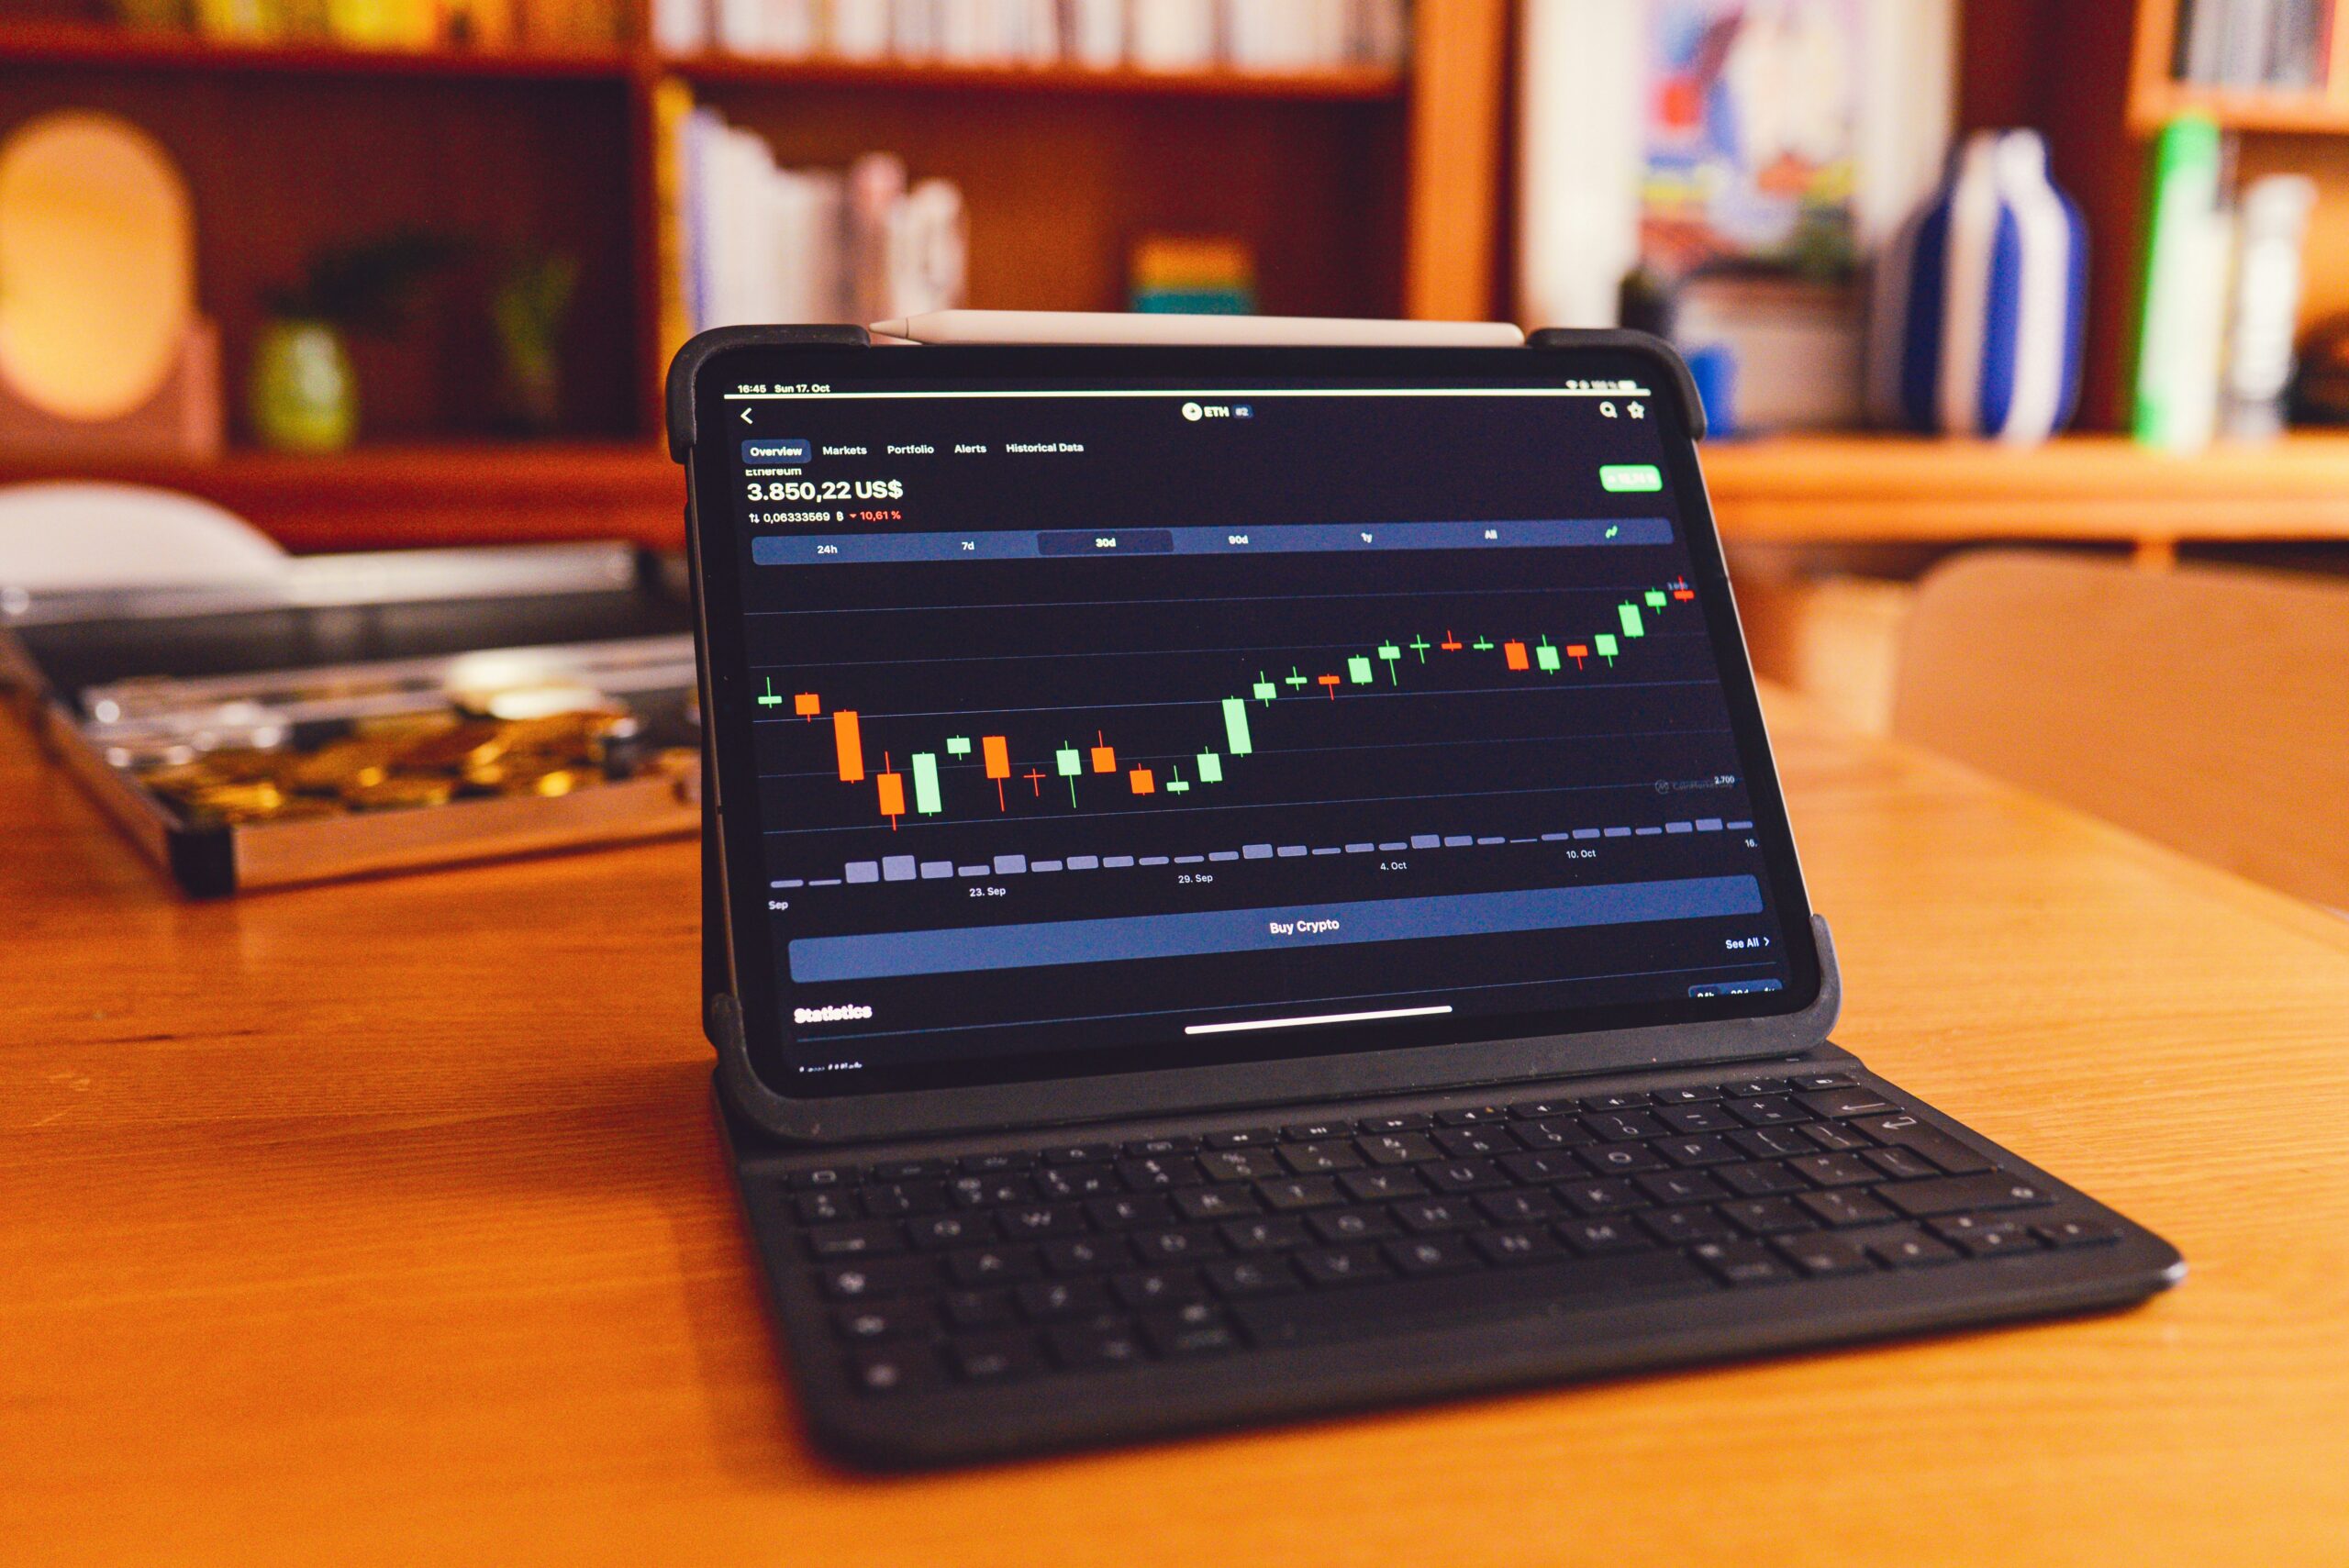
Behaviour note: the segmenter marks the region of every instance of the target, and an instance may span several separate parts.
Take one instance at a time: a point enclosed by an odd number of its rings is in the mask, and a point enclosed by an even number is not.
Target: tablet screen
[[[731,356],[702,406],[696,500],[713,571],[711,654],[735,909],[750,914],[737,965],[756,961],[785,1092],[810,1095],[1119,1071],[1795,1010],[1817,990],[1805,905],[1687,434],[1651,361],[1531,352],[1174,352],[1139,361],[1111,350],[880,350]]]

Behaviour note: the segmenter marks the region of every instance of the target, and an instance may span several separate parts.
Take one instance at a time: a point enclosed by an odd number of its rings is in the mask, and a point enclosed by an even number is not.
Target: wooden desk
[[[2349,934],[2323,917],[1951,769],[1842,735],[1780,699],[1776,729],[1817,900],[1837,927],[1850,995],[1842,1040],[1897,1080],[2169,1236],[2195,1271],[2179,1291],[2130,1314],[913,1481],[866,1481],[826,1469],[800,1443],[714,1136],[696,1014],[694,849],[685,843],[190,906],[178,903],[0,723],[0,1540],[15,1562],[975,1564],[1640,1562],[1662,1560],[1894,1564],[2324,1563],[2349,1562]]]

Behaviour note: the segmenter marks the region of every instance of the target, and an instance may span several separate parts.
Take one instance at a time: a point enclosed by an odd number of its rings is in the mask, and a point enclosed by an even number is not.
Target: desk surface
[[[0,1539],[15,1562],[616,1562],[985,1564],[1186,1562],[1641,1562],[1667,1540],[1693,1562],[1762,1554],[1773,1562],[2349,1562],[2349,928],[1966,774],[1839,733],[1782,699],[1775,728],[1817,902],[1836,925],[1850,998],[1839,1040],[1903,1084],[2170,1237],[2194,1270],[2181,1289],[2128,1314],[912,1481],[867,1481],[826,1469],[799,1440],[706,1103],[708,1057],[696,1032],[695,849],[675,844],[195,906],[177,903],[6,722],[0,729]]]

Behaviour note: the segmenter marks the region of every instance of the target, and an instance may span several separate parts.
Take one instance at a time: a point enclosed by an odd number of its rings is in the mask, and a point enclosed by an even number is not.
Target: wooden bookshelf
[[[2138,0],[2135,36],[2131,54],[2127,117],[2132,132],[2149,137],[2176,115],[2191,111],[2208,115],[2223,128],[2243,133],[2349,134],[2349,28],[2335,23],[2332,29],[2324,84],[2309,90],[2231,89],[2176,81],[2172,75],[2180,15],[2179,0]]]
[[[245,43],[40,17],[0,26],[0,132],[42,110],[81,106],[119,113],[156,135],[185,172],[197,212],[199,306],[222,328],[227,399],[237,409],[265,288],[288,280],[317,248],[414,225],[468,237],[473,252],[401,340],[355,342],[366,439],[415,454],[491,430],[495,374],[483,315],[496,259],[519,245],[562,250],[581,260],[560,436],[574,444],[650,440],[659,428],[659,374],[651,100],[670,78],[767,137],[785,163],[839,166],[874,149],[902,153],[915,174],[954,178],[970,199],[971,305],[1027,309],[1119,309],[1130,246],[1147,232],[1233,234],[1255,250],[1261,306],[1276,313],[1481,317],[1496,314],[1506,0],[1424,0],[1405,67],[1253,73],[663,56],[647,44],[647,0],[626,0],[623,44],[599,49],[360,49],[317,42]],[[369,460],[334,458],[319,463],[374,474]]]

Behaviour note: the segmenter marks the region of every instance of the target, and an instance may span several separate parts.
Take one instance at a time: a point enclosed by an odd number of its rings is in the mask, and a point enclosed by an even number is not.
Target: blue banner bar
[[[793,980],[806,984],[1480,935],[1756,914],[1764,908],[1757,879],[1744,874],[1573,887],[871,934],[796,939],[787,945]]]
[[[879,533],[840,535],[765,534],[751,539],[752,560],[759,565],[894,563],[932,561],[990,561],[1144,554],[1245,555],[1272,553],[1662,545],[1673,541],[1672,525],[1664,517],[1613,518],[1115,528],[1082,530]]]

